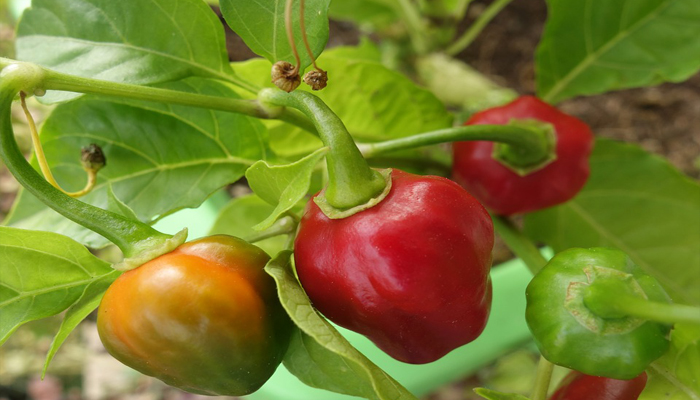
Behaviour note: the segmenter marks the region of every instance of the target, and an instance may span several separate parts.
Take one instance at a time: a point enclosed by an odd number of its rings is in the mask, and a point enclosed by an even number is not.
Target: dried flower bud
[[[274,84],[279,88],[287,92],[291,92],[299,86],[301,81],[298,71],[291,63],[284,61],[278,61],[273,66],[271,71],[272,83]]]
[[[307,73],[304,77],[304,82],[310,86],[314,90],[321,90],[327,86],[328,76],[326,71],[320,70],[312,70]]]
[[[89,170],[98,171],[106,165],[106,159],[102,150],[99,146],[93,143],[81,149],[81,162],[84,169]]]

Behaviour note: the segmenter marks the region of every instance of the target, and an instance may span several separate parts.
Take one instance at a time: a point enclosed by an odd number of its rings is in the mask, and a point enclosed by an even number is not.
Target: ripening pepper
[[[492,108],[474,114],[464,125],[492,124],[497,125],[506,125],[516,121],[537,121],[551,124],[554,132],[556,158],[527,172],[518,172],[499,159],[497,149],[499,144],[487,141],[455,142],[453,148],[453,162],[452,175],[454,179],[482,203],[486,208],[499,215],[511,215],[534,211],[566,202],[577,194],[585,184],[589,175],[589,157],[593,147],[593,136],[589,127],[583,122],[532,96],[523,96],[504,106]]]
[[[489,274],[494,236],[492,221],[483,206],[456,183],[442,177],[413,175],[396,169],[391,172],[392,186],[386,198],[372,207],[341,219],[329,219],[313,201],[308,202],[295,243],[294,258],[299,279],[314,306],[329,319],[339,325],[365,335],[389,355],[401,361],[418,364],[434,361],[454,349],[475,339],[483,331],[489,314],[492,294]]]
[[[644,372],[638,376],[630,380],[622,380],[586,375],[576,371],[571,371],[564,379],[555,393],[548,400],[637,400],[644,389],[647,381],[647,374]]]
[[[669,348],[668,336],[671,326],[626,315],[598,315],[585,300],[588,291],[603,287],[616,293],[631,295],[652,301],[669,303],[670,299],[657,280],[648,275],[623,252],[616,249],[604,248],[572,248],[559,253],[532,279],[526,290],[527,300],[526,321],[543,356],[551,362],[586,374],[617,379],[631,379],[642,373],[650,363],[664,354]]]
[[[120,276],[108,289],[99,307],[97,324],[100,337],[109,353],[123,363],[147,375],[153,376],[170,385],[189,392],[208,395],[240,396],[254,392],[274,373],[288,346],[292,324],[278,300],[274,280],[262,270],[270,257],[258,248],[236,237],[217,235],[185,243],[174,250]]]

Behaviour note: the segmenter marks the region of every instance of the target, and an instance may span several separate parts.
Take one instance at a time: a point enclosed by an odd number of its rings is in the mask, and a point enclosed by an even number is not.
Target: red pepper
[[[489,315],[491,300],[491,282],[489,276],[493,243],[493,226],[489,215],[480,203],[453,181],[440,177],[415,175],[393,169],[391,190],[385,199],[375,206],[342,219],[329,219],[312,200],[308,203],[295,243],[295,264],[300,281],[315,307],[328,318],[337,324],[365,335],[392,357],[408,363],[426,363],[436,360],[452,350],[475,339],[482,331]]]
[[[493,157],[494,142],[479,141],[455,143],[453,149],[454,158],[453,169],[453,178],[493,212],[500,215],[510,215],[534,211],[565,202],[574,197],[584,185],[589,175],[588,159],[593,147],[593,136],[588,125],[576,118],[566,114],[532,96],[523,96],[506,105],[489,109],[475,114],[465,125],[487,124],[505,125],[514,120],[536,120],[552,124],[556,138],[556,159],[542,168],[523,176],[520,175]]]
[[[608,378],[586,375],[576,371],[572,371],[563,381],[559,388],[550,398],[550,400],[636,400],[644,389],[647,381],[647,376],[645,372],[633,379],[629,380],[619,380]]]

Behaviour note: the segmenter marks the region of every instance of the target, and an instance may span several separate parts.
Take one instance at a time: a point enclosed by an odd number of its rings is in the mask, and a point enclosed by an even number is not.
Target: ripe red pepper
[[[365,335],[392,357],[408,363],[426,363],[436,360],[452,350],[475,339],[482,332],[489,314],[492,294],[489,273],[493,243],[493,226],[489,215],[480,203],[453,181],[440,177],[415,175],[393,169],[391,190],[385,199],[375,206],[342,219],[329,219],[312,200],[308,203],[295,243],[295,264],[300,281],[315,307],[329,319],[339,325]]]
[[[174,250],[120,276],[108,289],[99,307],[97,324],[100,337],[109,353],[123,363],[143,373],[157,378],[172,386],[197,394],[238,396],[253,393],[274,373],[288,346],[292,324],[278,300],[274,280],[262,270],[269,258],[261,249],[234,237],[219,235],[188,242]]]
[[[584,185],[589,175],[588,159],[593,147],[593,136],[588,125],[576,118],[566,114],[532,96],[523,96],[508,104],[474,114],[465,125],[491,124],[498,125],[507,125],[513,120],[536,120],[552,124],[556,138],[556,159],[542,168],[522,176],[492,157],[495,143],[486,141],[458,142],[453,145],[453,178],[493,212],[500,215],[510,215],[534,211],[565,202],[574,197]]]
[[[619,380],[608,378],[586,375],[576,371],[572,371],[563,381],[559,388],[550,398],[550,400],[637,400],[646,385],[648,375],[644,372],[635,378],[630,380]]]

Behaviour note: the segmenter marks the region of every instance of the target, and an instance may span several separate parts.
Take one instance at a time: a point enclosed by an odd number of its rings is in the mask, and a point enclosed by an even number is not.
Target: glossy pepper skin
[[[573,248],[557,254],[532,280],[526,290],[527,301],[526,321],[543,356],[551,362],[586,374],[617,379],[633,379],[644,371],[650,363],[664,354],[669,348],[668,336],[671,326],[631,317],[604,318],[597,315],[586,306],[584,294],[590,286],[612,279],[620,283],[617,290],[631,292],[640,297],[646,296],[650,301],[669,302],[670,298],[655,279],[645,273],[629,259],[627,255],[619,250],[607,248],[593,248],[589,249]]]
[[[281,361],[288,345],[292,324],[279,303],[274,282],[263,270],[269,258],[261,249],[235,237],[220,235],[187,242],[174,250],[120,276],[108,289],[99,307],[97,324],[100,337],[109,353],[123,363],[147,375],[153,376],[170,385],[189,392],[208,395],[240,396],[254,392],[272,375]]]
[[[343,219],[328,219],[313,201],[308,202],[295,243],[295,264],[300,281],[315,307],[329,319],[337,324],[366,336],[389,355],[401,361],[418,364],[432,362],[454,349],[475,339],[482,332],[489,314],[492,294],[489,273],[493,243],[493,227],[490,217],[482,205],[455,183],[442,177],[415,175],[393,169],[391,190],[385,199],[375,206]]]
[[[589,175],[589,157],[593,147],[593,136],[588,126],[578,119],[564,113],[532,96],[523,96],[506,105],[485,110],[474,114],[464,125],[492,124],[497,125],[507,125],[513,120],[536,120],[552,124],[556,138],[556,159],[538,170],[522,176],[493,158],[494,142],[481,141],[463,142],[455,142],[453,148],[453,178],[490,210],[499,215],[510,215],[530,212],[553,206],[567,201],[575,196],[584,185]]]
[[[586,375],[576,371],[572,371],[563,381],[558,390],[548,400],[637,400],[644,389],[647,381],[647,374],[644,372],[638,376],[630,380],[619,380],[608,378]]]

